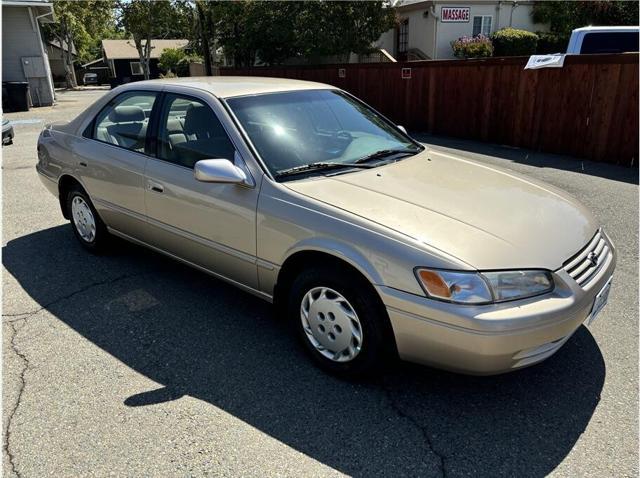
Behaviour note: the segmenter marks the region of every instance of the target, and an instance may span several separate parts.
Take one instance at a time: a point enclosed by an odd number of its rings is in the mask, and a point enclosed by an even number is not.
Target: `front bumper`
[[[595,297],[611,277],[615,268],[616,254],[615,249],[604,265],[585,287],[580,287],[562,268],[554,273],[556,287],[554,291],[543,296],[517,301],[481,306],[473,306],[445,303],[382,286],[377,286],[377,290],[386,306],[391,322],[400,359],[469,374],[487,375],[507,372],[543,361],[558,350],[590,315]]]

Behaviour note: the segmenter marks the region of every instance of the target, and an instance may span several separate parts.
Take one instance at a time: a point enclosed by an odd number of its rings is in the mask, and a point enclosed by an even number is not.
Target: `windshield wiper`
[[[406,155],[410,155],[417,154],[420,150],[406,148],[404,149],[388,149],[380,150],[356,160],[354,164],[360,164],[372,161],[399,154]]]
[[[368,169],[372,167],[371,165],[358,164],[352,163],[324,162],[315,162],[308,164],[297,166],[282,170],[276,172],[276,177],[288,176],[311,171],[320,170],[325,170],[341,168],[359,168]]]

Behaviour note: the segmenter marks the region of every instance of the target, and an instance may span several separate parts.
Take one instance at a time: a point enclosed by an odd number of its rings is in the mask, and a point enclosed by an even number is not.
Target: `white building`
[[[31,104],[35,106],[47,106],[54,103],[54,88],[52,76],[45,44],[42,39],[41,24],[54,22],[53,5],[51,1],[43,0],[2,0],[2,81],[28,82],[30,87]]]
[[[395,5],[401,23],[396,28],[384,33],[374,45],[378,48],[384,49],[400,61],[406,60],[449,59],[454,58],[451,42],[463,36],[474,36],[480,33],[487,35],[501,28],[510,27],[531,31],[546,31],[548,26],[534,23],[531,16],[534,1],[486,1],[482,0],[465,2],[453,1],[409,1],[398,1]]]

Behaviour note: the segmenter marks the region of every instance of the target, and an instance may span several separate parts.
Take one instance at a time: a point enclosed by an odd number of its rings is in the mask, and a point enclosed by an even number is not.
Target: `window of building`
[[[143,69],[140,61],[136,62],[132,61],[131,63],[130,61],[130,67],[132,75],[143,75]]]
[[[489,36],[491,32],[492,20],[492,16],[473,16],[473,31],[472,35],[475,36],[481,34],[485,36]]]
[[[397,31],[398,41],[397,43],[398,47],[398,54],[406,54],[408,50],[408,31],[409,21],[410,20],[406,19],[401,22],[399,26]]]

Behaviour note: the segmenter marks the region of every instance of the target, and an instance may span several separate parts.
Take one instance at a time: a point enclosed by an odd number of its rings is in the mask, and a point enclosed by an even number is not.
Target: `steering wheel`
[[[338,139],[344,139],[342,140],[352,141],[353,137],[350,132],[349,132],[345,130],[340,130],[335,133],[335,137]]]

